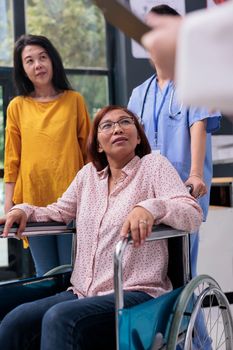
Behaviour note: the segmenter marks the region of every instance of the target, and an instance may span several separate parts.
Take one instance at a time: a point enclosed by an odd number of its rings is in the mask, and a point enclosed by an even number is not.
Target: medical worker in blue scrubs
[[[156,74],[134,89],[131,96],[127,107],[136,114],[137,114],[144,128],[153,152],[157,152],[167,157],[176,169],[184,182],[192,188],[192,194],[199,202],[203,211],[203,221],[205,221],[207,216],[212,175],[211,133],[215,131],[219,128],[221,118],[219,113],[214,113],[210,114],[207,109],[199,108],[191,108],[183,106],[182,101],[178,101],[174,82],[167,80],[156,61],[151,57],[152,62],[156,70]],[[196,275],[196,270],[199,238],[196,233],[191,236],[191,260],[192,276]],[[179,15],[175,10],[166,5],[152,7],[151,11],[160,14]]]

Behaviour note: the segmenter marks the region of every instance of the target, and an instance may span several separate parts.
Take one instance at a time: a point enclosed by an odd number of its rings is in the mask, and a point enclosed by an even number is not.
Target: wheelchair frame
[[[185,346],[180,349],[189,350],[193,350],[192,342],[195,331],[195,322],[202,307],[206,302],[206,298],[211,307],[217,303],[219,313],[223,322],[223,333],[225,336],[224,341],[226,346],[225,350],[233,350],[233,322],[228,300],[215,280],[206,275],[201,275],[191,279],[190,267],[189,244],[189,233],[181,230],[176,230],[170,227],[163,225],[153,226],[152,234],[146,240],[145,244],[157,240],[181,237],[182,241],[183,280],[185,286],[179,296],[172,315],[172,319],[168,326],[166,332],[169,336],[165,344],[163,338],[158,343],[156,338],[157,334],[155,334],[155,341],[150,348],[150,350],[175,350],[178,343]],[[116,343],[117,350],[121,350],[119,342],[118,312],[124,308],[123,295],[123,280],[122,261],[124,252],[129,244],[132,244],[132,239],[128,237],[118,242],[116,246],[114,257],[114,285],[116,301]],[[28,223],[23,236],[41,236],[51,234],[65,234],[75,233],[75,227],[74,223],[67,225],[59,223],[52,223],[51,226],[46,223]],[[70,266],[60,266],[48,272],[46,275],[51,277],[42,277],[42,279],[50,278],[57,278],[58,274],[64,274]],[[75,253],[76,235],[73,234],[73,242],[72,261],[74,261]],[[15,233],[16,229],[14,227],[8,237],[15,238]],[[215,348],[210,347],[211,350],[222,349],[218,343]],[[31,284],[28,280],[24,285]],[[188,316],[188,321],[183,322]],[[47,279],[41,282],[47,283]],[[6,287],[10,287],[9,281]],[[183,325],[185,322],[185,330]]]
[[[152,350],[162,349],[171,350],[175,350],[178,344],[185,350],[190,350],[194,349],[193,341],[194,337],[199,338],[197,327],[200,319],[200,313],[207,308],[206,301],[211,307],[217,304],[219,313],[218,316],[223,323],[223,330],[220,336],[220,340],[215,340],[215,348],[212,347],[213,344],[208,344],[211,334],[212,328],[209,335],[206,334],[204,340],[201,339],[195,340],[199,344],[203,343],[201,349],[218,349],[233,350],[233,321],[228,300],[215,280],[206,275],[201,275],[191,279],[189,248],[189,233],[180,230],[176,230],[164,225],[153,226],[152,234],[147,238],[145,243],[152,241],[177,237],[182,237],[182,250],[183,272],[184,289],[180,294],[171,315],[172,319],[165,332],[168,336],[167,342],[160,334],[154,334],[154,341],[150,348]],[[130,236],[118,242],[115,250],[114,259],[114,284],[116,303],[115,316],[116,314],[116,346],[117,350],[121,350],[120,344],[119,323],[119,312],[124,308],[123,293],[123,278],[122,263],[123,255],[128,245],[133,243]],[[207,328],[208,324],[205,324],[206,330]]]

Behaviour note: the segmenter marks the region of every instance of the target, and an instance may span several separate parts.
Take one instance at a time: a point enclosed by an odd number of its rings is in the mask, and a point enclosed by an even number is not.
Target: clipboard
[[[152,29],[128,9],[123,5],[117,1],[113,0],[94,0],[94,2],[102,11],[107,21],[119,29],[125,34],[129,37],[133,39],[141,45],[141,39],[144,34]]]

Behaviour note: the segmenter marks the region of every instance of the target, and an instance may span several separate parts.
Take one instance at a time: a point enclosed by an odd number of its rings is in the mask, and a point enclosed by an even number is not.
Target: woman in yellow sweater
[[[84,99],[78,92],[73,91],[67,79],[60,55],[49,40],[45,36],[23,35],[16,42],[14,52],[14,79],[19,95],[10,102],[7,111],[4,175],[5,187],[5,213],[9,211],[13,205],[25,202],[38,206],[44,206],[55,201],[65,190],[73,179],[79,169],[84,165],[86,158],[86,143],[90,127],[90,122]],[[69,263],[71,255],[71,237],[66,236],[60,237],[53,236],[49,237],[30,238],[30,247],[35,264],[37,276],[42,275],[55,266]]]

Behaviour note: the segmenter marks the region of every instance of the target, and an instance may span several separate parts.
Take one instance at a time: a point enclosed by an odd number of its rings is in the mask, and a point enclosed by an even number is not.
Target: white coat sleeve
[[[203,10],[187,15],[181,27],[178,43],[176,62],[176,79],[178,88],[178,92],[185,105],[202,106],[219,109],[224,113],[233,115],[233,0],[225,4],[217,6],[208,10]]]

